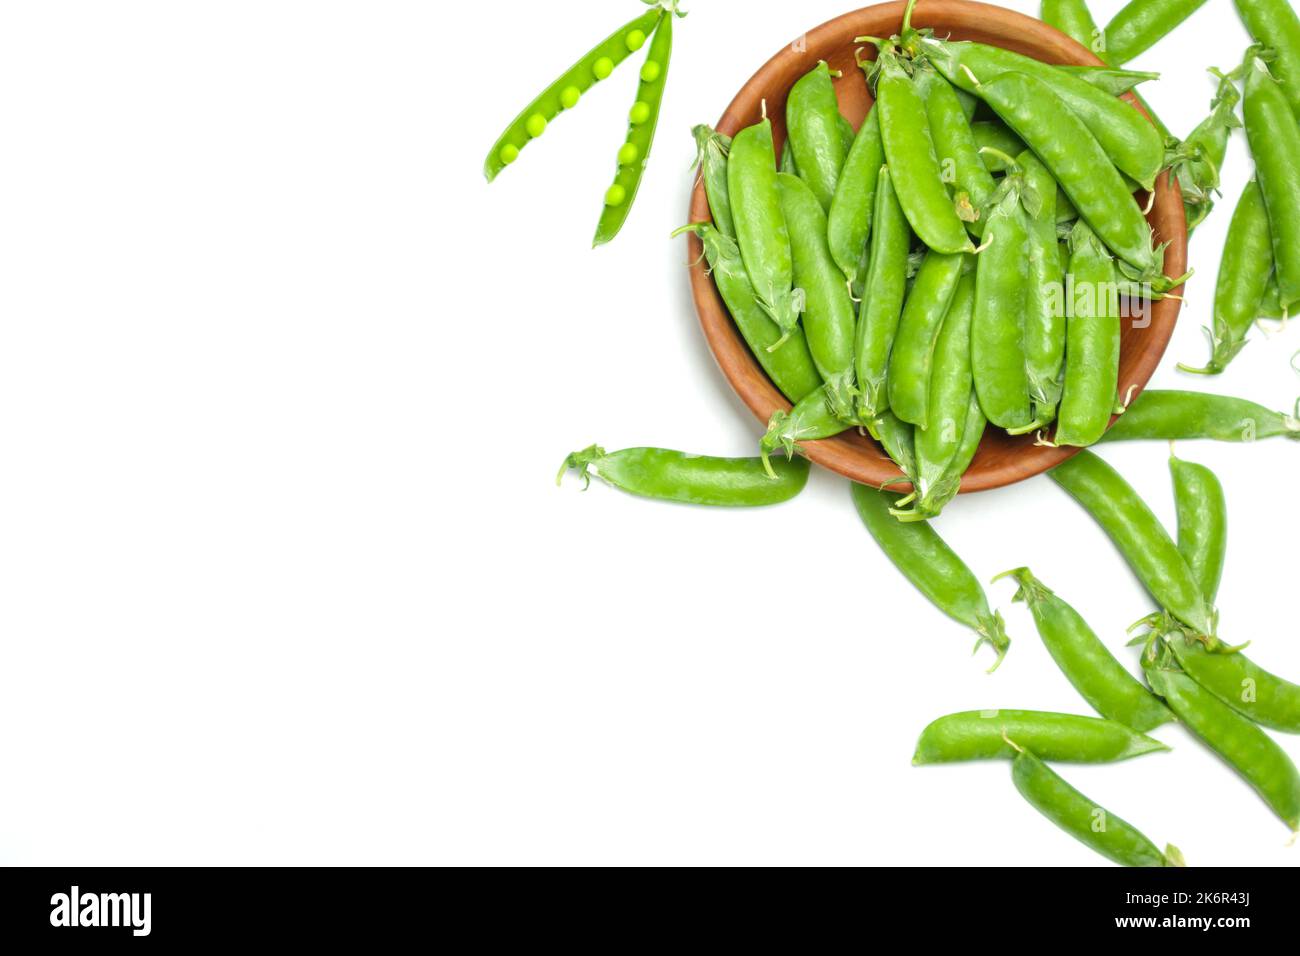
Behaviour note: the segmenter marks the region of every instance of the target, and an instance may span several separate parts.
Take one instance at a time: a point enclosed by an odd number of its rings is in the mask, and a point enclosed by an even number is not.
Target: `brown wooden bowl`
[[[843,75],[834,83],[841,111],[858,127],[873,101],[862,72],[855,64],[856,36],[888,37],[900,31],[905,5],[901,0],[848,13],[817,27],[773,57],[743,87],[716,126],[728,136],[759,120],[764,99],[773,122],[778,155],[785,139],[784,108],[790,87],[821,59]],[[1051,63],[1099,66],[1102,62],[1084,47],[1038,20],[996,6],[964,0],[920,0],[913,14],[913,26],[934,28],[938,35],[995,45]],[[791,405],[765,375],[740,335],[707,272],[699,240],[692,235],[689,250],[693,296],[708,344],[731,386],[761,422]],[[991,426],[960,486],[963,493],[1005,486],[1044,472],[1077,453],[1077,449],[1036,446],[1034,436],[1011,437]],[[1147,306],[1142,321],[1126,321],[1123,326],[1119,392],[1138,394],[1158,366],[1175,327],[1181,300],[1165,299]],[[876,443],[853,429],[836,438],[802,443],[803,452],[814,462],[854,480],[877,486],[901,477],[899,471]],[[1164,267],[1171,278],[1186,273],[1187,231],[1180,190],[1165,172],[1157,181],[1155,202],[1148,216],[1158,242],[1168,242]],[[698,182],[691,197],[690,222],[708,221],[711,217],[703,185]],[[890,487],[903,492],[908,486],[901,482]],[[1132,95],[1125,98],[1141,109]],[[869,47],[863,56],[875,55]]]

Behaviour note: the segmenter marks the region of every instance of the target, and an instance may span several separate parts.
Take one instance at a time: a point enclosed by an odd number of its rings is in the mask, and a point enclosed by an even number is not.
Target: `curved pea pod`
[[[1189,391],[1149,389],[1140,394],[1104,436],[1103,441],[1144,440],[1162,440],[1167,441],[1201,439],[1247,443],[1266,438],[1283,436],[1300,441],[1300,419],[1243,399]]]
[[[1212,374],[1221,374],[1245,345],[1248,332],[1261,313],[1261,306],[1273,272],[1272,240],[1268,213],[1258,183],[1252,179],[1245,187],[1233,214],[1223,252],[1215,291],[1213,325],[1208,331],[1212,352],[1209,363],[1201,370],[1179,364],[1184,371]]]
[[[1177,516],[1177,546],[1193,574],[1206,601],[1212,606],[1216,600],[1226,560],[1227,538],[1227,512],[1226,499],[1222,485],[1213,471],[1203,465],[1185,461],[1171,455],[1170,462]]]
[[[877,104],[884,151],[898,199],[913,230],[929,248],[947,254],[973,252],[974,248],[944,183],[930,132],[925,105],[920,93],[894,53],[884,51],[877,59]]]
[[[814,362],[824,381],[828,400],[835,412],[846,419],[852,415],[856,390],[854,386],[854,342],[856,319],[850,293],[830,255],[826,237],[826,216],[812,190],[802,179],[779,172],[778,178],[783,210],[790,233],[795,285],[804,292],[803,328]]]
[[[1201,642],[1176,636],[1167,642],[1183,670],[1199,685],[1240,714],[1260,725],[1292,734],[1300,733],[1300,686],[1275,675],[1258,666],[1239,651],[1208,650]]]
[[[894,189],[890,169],[886,166],[879,170],[869,264],[864,294],[856,331],[855,356],[859,420],[865,423],[878,416],[888,406],[887,377],[889,357],[897,331],[906,294],[906,271],[910,245],[910,230]]]
[[[990,173],[1006,172],[1010,165],[1008,158],[1017,156],[1026,150],[1025,144],[999,120],[981,120],[971,124],[971,129],[980,160]]]
[[[822,61],[794,84],[789,93],[786,106],[788,137],[800,177],[809,187],[824,211],[829,209],[845,158],[844,139],[840,124],[841,118],[828,65]]]
[[[1017,755],[1012,764],[1012,778],[1017,789],[1031,805],[1060,828],[1091,849],[1118,864],[1130,867],[1184,866],[1181,852],[1171,845],[1163,853],[1144,835],[1130,824],[1096,804],[1065,781],[1032,752],[1026,749]]]
[[[1076,208],[1105,244],[1141,274],[1155,276],[1161,268],[1152,245],[1151,229],[1118,172],[1092,134],[1046,83],[1025,74],[1006,73],[977,87],[978,93],[1043,162]]]
[[[495,142],[484,163],[484,173],[489,183],[508,165],[514,162],[525,147],[545,130],[548,124],[564,110],[576,106],[580,96],[643,45],[648,34],[655,29],[663,11],[657,7],[630,21],[598,44],[556,80],[519,114]]]
[[[737,238],[743,262],[760,304],[783,332],[792,332],[798,319],[793,296],[793,263],[788,230],[784,215],[778,182],[771,122],[765,117],[761,122],[740,131],[733,139],[728,164],[728,186]]]
[[[609,485],[638,496],[691,504],[730,507],[757,507],[785,502],[801,492],[807,481],[809,465],[806,459],[779,460],[774,464],[775,479],[766,472],[767,463],[757,458],[719,458],[654,448],[634,448],[608,453],[597,444],[567,456],[557,479],[558,485],[567,470],[575,469],[588,485],[591,472]]]
[[[671,58],[674,16],[666,14],[660,18],[651,40],[646,60],[643,66],[636,100],[630,112],[627,136],[618,154],[618,169],[613,183],[606,193],[605,201],[592,246],[607,243],[617,235],[626,221],[640,185],[653,144]]]
[[[1035,195],[1037,209],[1027,220],[1028,283],[1024,327],[1024,344],[1030,396],[1034,406],[1033,417],[1036,425],[1047,425],[1055,416],[1061,393],[1061,375],[1065,359],[1066,331],[1062,266],[1057,235],[1057,186],[1049,170],[1027,149],[1016,158],[1023,172],[1027,188]]]
[[[1058,65],[1057,69],[1062,72],[1082,79],[1106,93],[1116,97],[1135,90],[1142,83],[1158,80],[1160,76],[1158,72],[1138,71],[1105,67]]]
[[[735,229],[732,215],[727,178],[727,159],[731,146],[731,138],[704,124],[699,124],[692,131],[697,147],[697,162],[700,178],[704,185],[714,226],[725,237],[735,240]]]
[[[1072,763],[1107,763],[1170,750],[1166,745],[1116,721],[1100,718],[1042,711],[993,709],[955,713],[937,719],[923,729],[911,763],[917,765],[1014,758],[1017,752],[1007,740],[1013,740],[1050,761]]]
[[[1069,314],[1066,331],[1065,370],[1058,422],[1054,440],[1057,445],[1089,446],[1100,440],[1109,426],[1117,399],[1121,336],[1118,278],[1113,261],[1087,225],[1081,222],[1072,231],[1069,292]]]
[[[1173,719],[1173,714],[1119,663],[1078,612],[1034,576],[1027,567],[1005,573],[1020,585],[1013,599],[1026,604],[1030,610],[1041,638],[1057,665],[1086,701],[1102,716],[1138,731],[1147,731]]]
[[[1237,771],[1257,792],[1291,830],[1300,830],[1300,774],[1288,755],[1252,721],[1238,713],[1182,671],[1144,655],[1144,673],[1153,691],[1162,697],[1181,722]]]
[[[1090,513],[1111,539],[1156,602],[1200,635],[1213,635],[1212,616],[1197,581],[1177,547],[1154,514],[1126,481],[1106,462],[1091,452],[1081,451],[1049,472],[1050,477]]]
[[[823,388],[818,388],[803,398],[788,412],[779,410],[771,416],[767,431],[760,442],[760,458],[766,465],[773,451],[783,450],[788,458],[794,456],[798,443],[834,437],[852,427],[834,414]]]
[[[1011,175],[1004,183],[985,223],[985,248],[977,258],[977,280],[971,336],[972,365],[975,385],[984,413],[991,423],[1007,430],[1020,430],[1032,424],[1032,416],[1025,344],[1025,314],[1029,295],[1028,226],[1017,173]]]
[[[890,512],[898,500],[896,495],[853,482],[852,496],[861,520],[890,560],[927,599],[948,616],[970,628],[978,635],[976,650],[986,642],[995,650],[997,657],[992,669],[996,669],[1010,645],[1000,615],[990,610],[986,596],[977,578],[927,522],[900,523]]]
[[[1112,19],[1105,28],[1105,60],[1110,63],[1121,65],[1130,61],[1156,44],[1205,4],[1205,0],[1131,0]]]
[[[953,42],[926,37],[919,40],[919,51],[954,85],[978,96],[1000,113],[997,106],[989,101],[982,88],[1002,75],[1013,73],[1029,76],[1049,88],[1054,100],[1041,108],[1048,113],[1064,112],[1079,120],[1114,166],[1146,189],[1151,189],[1163,164],[1164,144],[1162,136],[1137,109],[1086,81],[1049,65],[1007,50],[967,41]],[[1009,124],[1052,168],[1052,164],[1013,122]],[[1076,144],[1071,141],[1059,145],[1062,150]],[[1064,108],[1055,107],[1056,99],[1064,104]]]
[[[1300,154],[1300,125],[1296,121],[1281,87],[1271,75],[1265,62],[1257,56],[1247,60],[1243,103],[1243,116],[1251,151],[1256,163],[1256,174],[1268,213],[1271,230],[1273,255],[1281,301],[1286,308],[1300,302],[1300,167],[1295,160]]]
[[[827,234],[832,256],[846,279],[855,290],[859,290],[865,280],[867,243],[871,232],[877,186],[884,157],[877,109],[873,106],[858,131],[844,163],[828,215]]]
[[[973,272],[961,276],[935,345],[932,373],[929,377],[928,424],[916,432],[917,491],[920,501],[927,501],[944,477],[962,445],[973,386],[970,351],[970,331],[974,305],[975,277]]]
[[[755,357],[776,386],[793,402],[797,402],[820,387],[822,383],[802,329],[797,327],[786,336],[759,304],[735,242],[706,222],[683,227],[678,233],[689,231],[700,237],[713,279],[734,321]]]
[[[923,429],[929,426],[929,403],[934,357],[938,338],[967,262],[964,255],[947,255],[931,251],[926,254],[905,301],[890,357],[887,379],[887,387],[890,409],[901,419]]]
[[[996,190],[996,184],[981,159],[969,120],[956,91],[937,71],[926,69],[918,72],[918,86],[924,98],[927,118],[935,152],[940,164],[941,178],[952,187],[958,215],[973,235],[982,235],[982,213]]]
[[[1040,19],[1044,22],[1073,39],[1103,60],[1108,61],[1104,51],[1106,46],[1104,33],[1098,27],[1087,5],[1086,0],[1042,0],[1040,7]]]
[[[1262,44],[1274,52],[1273,70],[1281,83],[1286,97],[1299,123],[1300,121],[1300,18],[1290,0],[1235,0],[1236,7],[1247,29],[1256,42]]]

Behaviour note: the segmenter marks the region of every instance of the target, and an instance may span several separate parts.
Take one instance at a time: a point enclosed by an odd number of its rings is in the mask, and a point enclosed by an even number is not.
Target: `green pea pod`
[[[1045,164],[1081,215],[1110,249],[1143,275],[1157,275],[1160,267],[1152,247],[1151,229],[1117,171],[1087,127],[1069,109],[1047,84],[1025,74],[1007,73],[979,85],[978,93]]]
[[[859,390],[858,419],[865,423],[876,417],[888,406],[886,378],[890,353],[897,330],[906,293],[906,267],[910,246],[910,230],[894,189],[890,168],[881,166],[876,194],[870,257],[864,297],[857,328],[855,355],[857,386]]]
[[[1058,65],[1056,69],[1067,74],[1081,78],[1101,90],[1113,96],[1120,96],[1128,92],[1134,92],[1140,84],[1160,79],[1160,73],[1101,67]]]
[[[938,336],[934,351],[933,372],[929,379],[928,424],[916,432],[915,443],[919,498],[923,501],[929,498],[946,474],[962,443],[973,385],[970,349],[970,334],[975,292],[975,274],[967,273],[961,277]]]
[[[999,120],[982,120],[971,124],[971,131],[982,162],[990,173],[1004,173],[1011,165],[1010,158],[1021,154],[1026,148],[1024,143]]]
[[[1101,715],[1135,730],[1145,732],[1173,719],[1172,713],[1120,664],[1077,611],[1037,579],[1027,567],[1005,572],[1020,585],[1013,600],[1024,603],[1029,607],[1041,638],[1057,665],[1086,701]]]
[[[779,170],[790,175],[798,176],[798,169],[794,157],[789,138],[787,137],[784,143],[781,155]]]
[[[1290,0],[1235,0],[1238,12],[1254,40],[1273,51],[1274,57],[1271,67],[1281,84],[1296,118],[1300,123],[1300,18]]]
[[[1096,804],[1065,781],[1033,753],[1023,749],[1012,763],[1013,782],[1026,801],[1060,828],[1091,849],[1122,866],[1137,867],[1183,866],[1181,853],[1172,845],[1163,853],[1143,834],[1127,822]]]
[[[1014,758],[1017,752],[1007,740],[1013,740],[1052,761],[1072,763],[1107,763],[1170,750],[1166,745],[1116,721],[1100,718],[1040,711],[992,709],[955,713],[936,719],[924,729],[917,744],[912,763],[918,765]]]
[[[897,500],[896,495],[853,482],[852,496],[863,523],[888,557],[908,580],[945,614],[975,631],[979,638],[976,649],[988,642],[998,654],[993,669],[1001,662],[1009,646],[1001,616],[990,610],[987,599],[977,578],[927,522],[902,523],[896,520],[891,511]]]
[[[715,283],[733,319],[755,357],[776,386],[794,403],[821,387],[822,380],[811,355],[803,329],[798,327],[785,336],[759,304],[735,242],[709,223],[685,226],[674,235],[689,231],[700,238]]]
[[[760,304],[784,333],[792,332],[799,317],[793,298],[793,265],[789,234],[784,215],[778,182],[771,122],[765,117],[761,122],[740,131],[733,139],[728,165],[728,186],[737,238],[743,261]]]
[[[1217,476],[1206,466],[1181,460],[1171,455],[1170,466],[1174,486],[1177,515],[1177,546],[1193,574],[1206,601],[1212,606],[1216,601],[1226,559],[1227,535],[1227,511],[1224,490]]]
[[[1125,64],[1152,47],[1205,4],[1206,0],[1132,0],[1113,17],[1105,29],[1105,61],[1117,65]]]
[[[714,226],[723,236],[734,240],[736,235],[731,209],[727,179],[727,159],[731,146],[731,138],[706,125],[701,123],[692,129],[697,147],[697,164],[707,197]]]
[[[1104,436],[1103,441],[1144,440],[1161,440],[1165,441],[1203,439],[1248,443],[1261,439],[1283,436],[1300,441],[1300,419],[1243,399],[1196,392],[1172,390],[1146,390],[1136,399]]]
[[[1080,222],[1071,235],[1070,287],[1064,383],[1055,438],[1055,444],[1086,447],[1100,440],[1110,423],[1117,399],[1121,330],[1116,270],[1110,256],[1086,224]]]
[[[823,60],[794,84],[789,93],[786,108],[788,138],[799,173],[825,211],[829,209],[845,156],[844,143],[840,123],[841,118],[828,65]]]
[[[1247,61],[1243,104],[1243,116],[1251,151],[1256,163],[1256,174],[1268,213],[1271,229],[1274,261],[1282,304],[1287,307],[1300,303],[1300,166],[1295,162],[1300,153],[1300,125],[1295,120],[1282,88],[1269,72],[1264,60],[1256,56]]]
[[[596,444],[567,456],[557,479],[557,485],[568,469],[575,469],[588,485],[591,471],[608,484],[634,495],[691,504],[730,507],[756,507],[786,502],[801,492],[807,481],[809,465],[806,459],[777,460],[774,479],[765,472],[766,463],[756,458],[717,458],[655,448],[634,448],[608,453]]]
[[[912,515],[895,515],[901,520],[918,520],[938,516],[946,506],[960,491],[962,479],[978,451],[988,423],[979,404],[978,396],[972,387],[970,391],[964,428],[956,453],[945,470],[942,478],[918,498]]]
[[[1044,22],[1073,39],[1107,63],[1105,36],[1096,23],[1087,5],[1086,0],[1041,0],[1040,19]]]
[[[1028,223],[1022,200],[1023,177],[1015,172],[1005,180],[992,207],[985,226],[985,248],[977,258],[977,281],[971,337],[972,364],[975,386],[984,412],[990,423],[1009,430],[1021,430],[1032,422],[1024,327],[1030,277],[1026,248],[1028,241]]]
[[[593,246],[607,243],[617,235],[626,221],[642,180],[653,144],[670,65],[673,31],[673,16],[666,14],[660,18],[651,40],[646,60],[642,67],[637,97],[630,112],[627,136],[618,154],[618,169],[613,183],[606,192],[605,203],[593,241]]]
[[[1254,723],[1228,706],[1185,673],[1144,656],[1144,670],[1149,684],[1154,692],[1163,698],[1184,725],[1201,739],[1241,775],[1257,792],[1291,830],[1300,830],[1300,774],[1288,755]]]
[[[1049,171],[1030,151],[1024,151],[1016,159],[1024,174],[1027,188],[1037,197],[1038,211],[1027,219],[1027,261],[1029,274],[1024,325],[1024,345],[1030,397],[1034,404],[1033,423],[1041,428],[1055,418],[1062,391],[1061,376],[1065,360],[1066,330],[1062,268],[1057,237],[1057,186]]]
[[[856,137],[856,132],[853,127],[851,122],[845,117],[837,112],[836,118],[837,122],[837,127],[841,136],[843,157],[847,157],[848,154]]]
[[[1202,370],[1179,364],[1184,371],[1220,375],[1245,345],[1248,332],[1261,313],[1260,306],[1268,289],[1273,270],[1272,240],[1268,213],[1258,183],[1252,179],[1245,187],[1233,214],[1223,252],[1215,291],[1213,326],[1208,330],[1212,351],[1209,362]]]
[[[1226,652],[1207,649],[1198,641],[1175,636],[1168,643],[1182,668],[1202,687],[1234,710],[1260,725],[1292,734],[1300,733],[1300,686],[1276,676],[1255,664],[1240,652]]]
[[[877,109],[873,106],[859,130],[847,155],[828,214],[827,234],[831,253],[844,276],[855,290],[859,290],[865,280],[867,244],[871,231],[877,185],[884,156]]]
[[[973,235],[982,235],[982,214],[997,188],[993,178],[982,162],[970,123],[956,91],[937,71],[926,69],[918,72],[918,86],[923,96],[932,140],[943,180],[953,187],[958,214]]]
[[[868,424],[868,430],[903,474],[910,482],[916,474],[915,441],[915,430],[913,426],[899,418],[892,411],[886,410]]]
[[[1088,511],[1111,539],[1156,602],[1200,635],[1213,635],[1212,617],[1195,576],[1159,521],[1129,484],[1104,460],[1085,449],[1049,472],[1050,477]]]
[[[774,451],[783,450],[789,458],[795,455],[797,443],[831,438],[849,429],[851,425],[838,418],[831,409],[824,388],[819,388],[804,397],[788,412],[779,410],[770,417],[768,429],[760,443],[760,459],[766,464]]]
[[[517,159],[521,150],[546,129],[547,124],[563,111],[577,105],[580,96],[605,77],[632,53],[640,49],[663,15],[663,10],[656,8],[630,21],[598,44],[548,87],[516,117],[491,147],[484,164],[484,173],[489,183],[507,166]]]
[[[944,184],[921,95],[896,54],[886,50],[877,59],[877,103],[886,162],[890,167],[898,199],[913,230],[929,248],[945,254],[973,252],[974,248]]]
[[[1029,76],[1050,90],[1053,99],[1041,104],[1034,92],[1034,103],[1025,102],[1024,109],[1035,107],[1048,117],[1066,113],[1087,130],[1113,165],[1146,189],[1152,188],[1164,160],[1164,143],[1161,134],[1132,106],[1078,77],[1036,60],[1007,50],[967,41],[955,42],[924,36],[908,44],[934,65],[953,84],[978,96],[995,109],[982,88],[1002,75],[1012,73]],[[1009,123],[1031,147],[1035,146],[1014,123]],[[1076,144],[1072,141],[1059,145],[1061,150]]]
[[[826,216],[812,190],[802,179],[779,172],[778,179],[785,218],[789,228],[796,286],[804,292],[803,327],[813,359],[825,383],[827,397],[834,411],[847,419],[854,413],[854,343],[856,319],[850,293],[830,255],[826,237]]]
[[[1283,307],[1280,300],[1280,292],[1277,285],[1275,272],[1270,272],[1265,292],[1259,307],[1259,317],[1263,318],[1280,320],[1289,317],[1289,310]]]
[[[933,364],[938,337],[955,294],[966,263],[963,255],[947,255],[928,251],[915,277],[903,308],[889,362],[887,384],[890,409],[901,419],[925,430],[929,425],[929,403]]]
[[[1220,80],[1209,114],[1182,143],[1174,146],[1169,157],[1172,175],[1182,192],[1189,235],[1206,219],[1214,207],[1231,131],[1241,125],[1235,113],[1241,96],[1232,77],[1212,70]]]

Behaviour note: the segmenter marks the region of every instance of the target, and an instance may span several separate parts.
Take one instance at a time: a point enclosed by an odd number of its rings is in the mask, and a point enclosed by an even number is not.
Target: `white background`
[[[564,453],[592,442],[749,455],[762,429],[729,390],[702,342],[688,292],[683,241],[666,238],[685,219],[694,123],[715,121],[745,79],[795,35],[849,8],[846,4],[699,0],[679,31],[656,157],[624,235],[596,252],[588,248],[636,79],[630,68],[603,84],[489,188],[479,169],[502,124],[589,45],[639,10],[635,2],[440,4],[425,2],[48,2],[0,7],[0,328],[0,861],[32,864],[335,863],[1092,864],[1102,862],[1020,801],[1002,763],[913,770],[908,758],[927,721],[960,708],[1023,707],[1088,712],[1049,658],[1006,582],[988,588],[1016,642],[996,676],[968,653],[973,637],[928,606],[890,567],[857,521],[844,479],[817,471],[799,500],[761,511],[712,511],[660,504],[552,480]],[[1124,628],[1152,605],[1099,529],[1045,478],[955,502],[937,526],[982,578],[1024,563],[1075,604],[1125,660]],[[1071,782],[1195,864],[1297,864],[1284,828],[1243,782],[1179,728],[1161,729],[1175,752],[1114,766],[1063,769]],[[1224,633],[1278,673],[1300,675],[1294,580],[1300,494],[1293,443],[1184,446],[1183,456],[1216,467],[1229,491],[1234,536],[1221,600]],[[1221,380],[1178,375],[1174,360],[1200,362],[1223,232],[1249,166],[1239,137],[1227,162],[1223,206],[1195,238],[1188,308],[1155,385],[1217,389],[1288,409],[1300,385],[1288,362],[1300,333],[1256,340]],[[1232,67],[1247,39],[1226,0],[1216,0],[1135,65],[1165,72],[1147,95],[1177,133],[1199,121],[1214,90],[1206,66]],[[1172,525],[1165,446],[1104,450]],[[1121,2],[1094,0],[1103,24]]]

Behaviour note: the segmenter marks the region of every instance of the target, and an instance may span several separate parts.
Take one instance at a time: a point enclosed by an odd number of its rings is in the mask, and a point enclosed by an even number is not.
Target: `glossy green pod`
[[[1166,745],[1127,726],[1109,719],[1043,711],[990,709],[955,713],[936,719],[924,729],[917,744],[912,762],[916,765],[1014,758],[1017,754],[1008,739],[1030,748],[1047,760],[1070,763],[1107,763],[1170,750]]]
[[[841,118],[828,65],[823,60],[792,85],[785,105],[788,137],[800,177],[809,187],[825,212],[829,210],[845,158],[844,138],[840,123]]]

